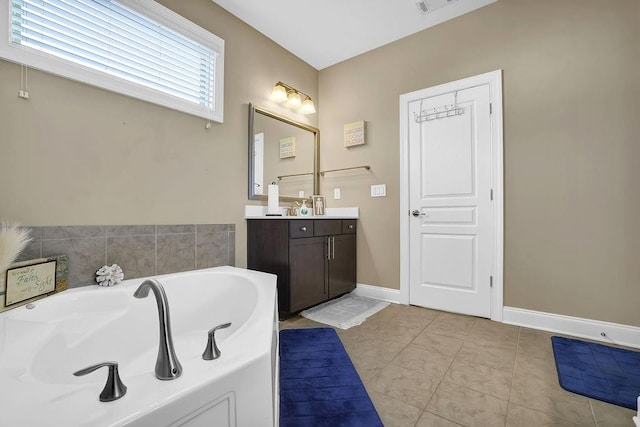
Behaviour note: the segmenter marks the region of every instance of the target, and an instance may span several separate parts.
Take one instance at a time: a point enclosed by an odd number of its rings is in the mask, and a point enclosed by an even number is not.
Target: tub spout
[[[156,300],[159,318],[159,343],[158,354],[155,367],[155,373],[157,378],[161,380],[169,380],[174,379],[180,376],[182,372],[182,367],[176,356],[172,339],[169,309],[167,298],[164,290],[161,284],[155,279],[146,279],[138,288],[134,293],[134,297],[141,298],[148,296],[150,288],[152,290]]]

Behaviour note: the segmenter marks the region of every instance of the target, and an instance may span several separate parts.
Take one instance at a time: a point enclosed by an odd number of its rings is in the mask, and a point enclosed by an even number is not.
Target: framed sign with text
[[[344,125],[344,147],[349,147],[358,145],[362,145],[366,143],[365,136],[365,121],[359,121],[351,123]]]
[[[56,280],[56,267],[57,263],[55,260],[21,267],[7,269],[5,302],[5,306],[9,306],[32,298],[50,293],[55,290]]]
[[[46,257],[16,262],[0,273],[0,312],[18,307],[67,289],[69,272],[68,267],[68,256],[64,255]]]

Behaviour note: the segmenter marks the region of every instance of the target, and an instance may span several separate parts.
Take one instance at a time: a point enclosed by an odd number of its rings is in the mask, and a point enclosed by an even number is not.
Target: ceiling
[[[212,0],[217,4],[311,65],[319,70],[407,36],[492,3],[497,0],[297,0]],[[425,14],[421,13],[419,6],[429,10]]]

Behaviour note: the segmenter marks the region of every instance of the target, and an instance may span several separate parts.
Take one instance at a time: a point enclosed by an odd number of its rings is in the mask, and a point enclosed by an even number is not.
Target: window
[[[151,0],[0,0],[3,4],[0,13],[0,30],[4,39],[0,41],[0,57],[72,79],[219,122],[223,121],[223,97],[224,41],[212,34]]]

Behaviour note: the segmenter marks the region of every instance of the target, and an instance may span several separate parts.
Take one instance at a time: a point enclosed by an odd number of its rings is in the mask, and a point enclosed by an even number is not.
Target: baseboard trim
[[[554,332],[599,341],[608,344],[616,344],[640,349],[640,327],[626,325],[569,316],[505,306],[503,310],[503,323]],[[607,335],[605,337],[601,336],[602,331]]]
[[[370,285],[366,284],[357,283],[357,286],[354,292],[356,295],[361,296],[368,297],[385,301],[398,304],[400,301],[400,290],[377,286]]]

